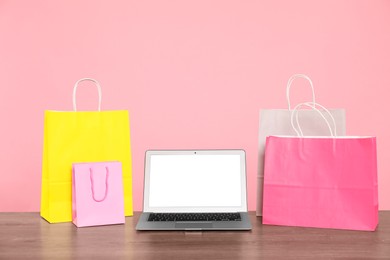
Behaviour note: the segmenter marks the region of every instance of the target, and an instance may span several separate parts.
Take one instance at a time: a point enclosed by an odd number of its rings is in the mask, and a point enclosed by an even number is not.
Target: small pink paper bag
[[[94,163],[77,163],[73,164],[72,183],[72,215],[73,223],[78,227],[117,224],[121,224],[125,223],[124,210],[124,201],[122,177],[122,167],[120,162],[96,162]]]

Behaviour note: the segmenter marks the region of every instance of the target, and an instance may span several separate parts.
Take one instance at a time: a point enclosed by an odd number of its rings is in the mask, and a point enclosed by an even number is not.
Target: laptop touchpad
[[[182,222],[177,222],[179,223],[175,223],[175,228],[179,228],[194,229],[211,228],[213,227],[213,224],[211,223],[200,223]]]

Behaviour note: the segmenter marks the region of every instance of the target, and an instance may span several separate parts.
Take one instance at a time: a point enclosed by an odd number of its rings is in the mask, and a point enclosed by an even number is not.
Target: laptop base
[[[241,221],[206,221],[202,222],[198,221],[195,222],[191,221],[156,221],[148,221],[150,213],[142,213],[135,230],[177,230],[192,231],[215,230],[251,230],[252,228],[249,217],[247,212],[240,212],[241,216]]]

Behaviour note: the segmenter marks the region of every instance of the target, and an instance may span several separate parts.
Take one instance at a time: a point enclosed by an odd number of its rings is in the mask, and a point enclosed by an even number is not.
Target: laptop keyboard
[[[240,213],[150,213],[148,220],[149,221],[158,221],[162,222],[177,221],[192,221],[190,222],[197,221],[241,221],[241,218]]]

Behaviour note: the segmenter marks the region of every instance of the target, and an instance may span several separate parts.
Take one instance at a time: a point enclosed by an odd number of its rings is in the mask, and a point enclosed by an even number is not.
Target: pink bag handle
[[[77,111],[76,100],[76,95],[78,84],[83,81],[89,81],[94,82],[97,88],[99,101],[98,106],[98,111],[102,110],[101,109],[101,102],[102,96],[101,87],[98,81],[94,79],[90,78],[83,78],[79,80],[75,83],[73,90],[73,110],[76,111]]]
[[[294,80],[298,78],[302,78],[306,79],[309,83],[312,91],[312,102],[314,105],[314,107],[316,103],[315,98],[315,94],[313,84],[311,80],[307,75],[301,74],[295,74],[289,78],[287,85],[286,93],[288,106],[289,111],[291,111],[290,94],[290,89],[292,84]]]
[[[94,186],[93,173],[92,168],[90,168],[90,174],[91,188],[93,200],[97,202],[101,202],[105,200],[107,196],[108,192],[108,183],[109,171],[108,167],[105,167],[106,171],[106,175],[105,186],[106,186],[105,193],[104,197],[101,199],[100,200],[95,198]]]
[[[293,110],[291,114],[291,124],[294,130],[297,134],[299,136],[303,136],[303,133],[299,123],[298,115],[299,113],[299,109],[301,106],[305,106],[309,107],[318,112],[325,121],[329,129],[331,137],[335,137],[337,134],[336,129],[336,125],[335,120],[333,116],[327,108],[317,103],[309,102],[304,102],[306,103],[301,103],[296,106]],[[316,106],[317,106],[324,110],[329,116],[331,118],[333,126],[333,131],[332,128],[329,122],[320,110],[315,107]],[[295,121],[297,125],[298,128],[295,127],[294,120],[294,114],[295,116]]]

